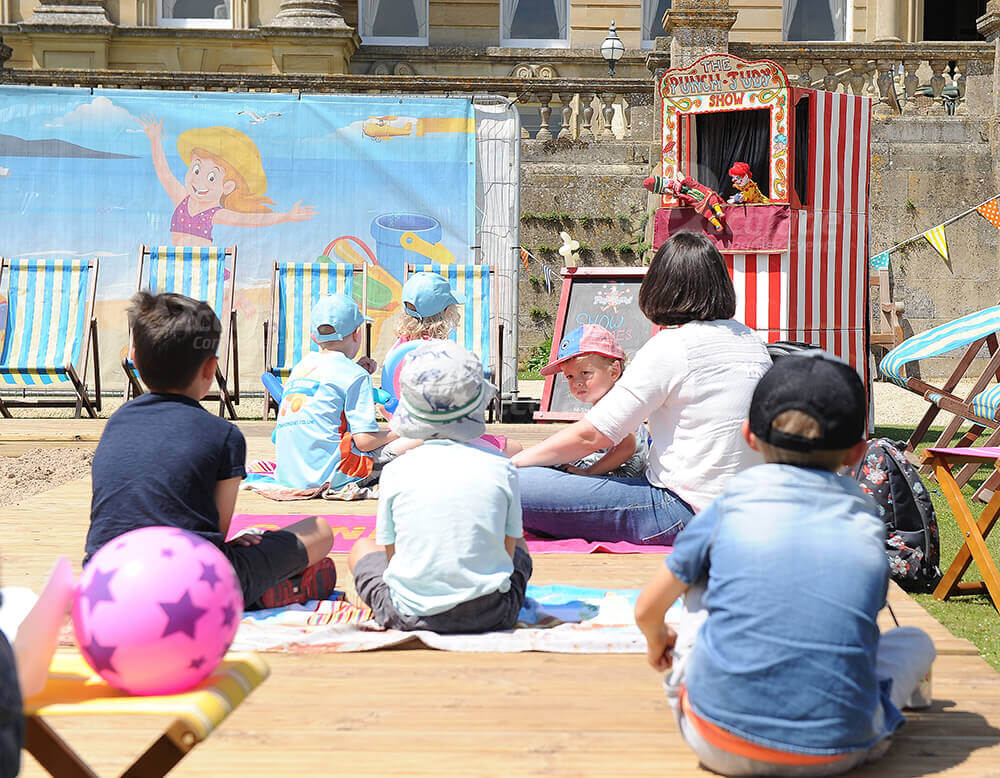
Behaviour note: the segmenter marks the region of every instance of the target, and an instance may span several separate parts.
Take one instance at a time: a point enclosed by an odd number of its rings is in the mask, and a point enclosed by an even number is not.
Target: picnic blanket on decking
[[[645,651],[645,641],[634,621],[633,612],[638,590],[606,590],[566,586],[530,586],[515,630],[471,635],[443,635],[427,631],[408,632],[382,629],[372,620],[368,608],[354,606],[344,600],[313,601],[305,605],[244,613],[232,650],[301,653],[356,652],[396,646],[414,641],[435,649],[464,652],[512,652],[535,651],[559,653],[641,653]],[[668,613],[668,622],[676,626],[680,613],[679,601]]]
[[[580,539],[562,539],[558,540],[538,538],[526,532],[525,537],[530,552],[534,554],[559,553],[653,553],[666,554],[673,549],[669,546],[639,545],[626,542],[591,542]],[[333,553],[347,553],[358,538],[374,538],[375,515],[322,515],[334,533]],[[268,530],[279,529],[314,514],[281,515],[259,514],[233,514],[227,539],[245,529],[259,529]]]

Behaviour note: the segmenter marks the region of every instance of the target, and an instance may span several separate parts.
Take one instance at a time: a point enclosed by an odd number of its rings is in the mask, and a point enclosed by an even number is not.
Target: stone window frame
[[[411,0],[414,4],[423,3],[424,9],[425,25],[427,29],[427,35],[406,37],[400,36],[384,36],[366,35],[364,32],[367,21],[364,17],[365,0],[358,0],[358,24],[357,29],[364,45],[425,46],[429,46],[429,0]]]
[[[565,20],[566,34],[564,38],[552,39],[538,39],[504,38],[504,30],[508,27],[505,16],[507,4],[504,0],[500,1],[500,46],[510,48],[537,48],[566,49],[570,48],[570,37],[571,33],[570,24],[571,0],[551,0],[552,3],[565,3]],[[538,0],[519,0],[523,2],[535,2]]]

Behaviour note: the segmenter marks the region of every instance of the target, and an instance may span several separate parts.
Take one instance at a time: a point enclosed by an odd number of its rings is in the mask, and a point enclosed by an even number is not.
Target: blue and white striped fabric
[[[316,351],[320,348],[311,340],[311,308],[322,296],[337,293],[353,296],[354,284],[354,267],[350,264],[327,262],[311,263],[277,263],[275,270],[278,310],[272,326],[276,326],[276,353],[269,372],[283,379],[289,375],[293,367],[310,351]]]
[[[906,386],[905,367],[908,363],[939,356],[953,350],[965,347],[976,341],[1000,330],[1000,306],[986,309],[954,320],[909,338],[886,354],[879,366],[880,372],[888,379],[902,386]]]
[[[69,381],[67,367],[77,365],[88,326],[87,311],[91,264],[85,260],[13,260],[9,262],[7,291],[8,301],[3,347],[0,353],[0,379],[7,384],[35,385]]]
[[[491,353],[491,335],[490,328],[491,304],[491,267],[484,265],[457,265],[425,264],[412,266],[412,272],[433,272],[444,276],[455,290],[464,296],[466,302],[462,307],[462,317],[457,329],[450,338],[481,357],[485,369],[490,367]]]
[[[175,293],[207,302],[224,324],[226,280],[225,249],[220,247],[161,246],[149,248],[146,272],[147,287],[152,294]]]

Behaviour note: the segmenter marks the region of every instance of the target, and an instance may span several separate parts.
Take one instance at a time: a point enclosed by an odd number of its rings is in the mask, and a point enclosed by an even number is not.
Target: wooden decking
[[[462,654],[413,649],[354,654],[297,655],[265,654],[273,674],[212,737],[183,760],[172,775],[206,776],[513,775],[581,776],[704,775],[677,734],[656,675],[639,655]],[[899,778],[932,775],[978,778],[1000,775],[1000,677],[979,658],[972,644],[952,636],[903,593],[895,589],[889,598],[901,623],[923,627],[934,637],[940,655],[934,667],[934,707],[913,715],[886,759],[853,775]],[[67,554],[78,568],[88,521],[89,480],[82,479],[0,510],[0,571],[4,585],[39,587],[56,557]],[[115,774],[154,738],[154,723],[148,719],[92,720],[67,718],[52,721],[101,775]],[[537,556],[533,582],[632,588],[643,585],[663,561],[655,555]],[[96,444],[103,421],[0,421],[0,456],[33,447]],[[238,512],[374,512],[374,503],[275,503],[241,492]],[[270,424],[242,423],[251,457],[270,455]],[[530,443],[551,431],[551,427],[504,427],[496,430]],[[28,756],[21,775],[45,774]],[[345,560],[337,557],[339,574],[347,575]]]

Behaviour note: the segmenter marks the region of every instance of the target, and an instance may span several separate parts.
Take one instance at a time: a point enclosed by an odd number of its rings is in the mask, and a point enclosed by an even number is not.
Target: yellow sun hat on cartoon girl
[[[258,148],[252,139],[240,131],[230,127],[217,126],[187,130],[179,135],[177,143],[178,151],[186,166],[190,166],[194,149],[201,149],[223,161],[243,178],[251,194],[259,195],[266,192],[268,185]]]

